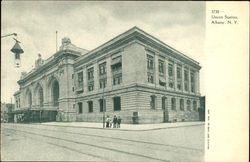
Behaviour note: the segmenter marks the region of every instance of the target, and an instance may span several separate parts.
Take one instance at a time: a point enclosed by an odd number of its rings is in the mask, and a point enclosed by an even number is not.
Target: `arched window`
[[[38,92],[38,100],[39,102],[38,103],[41,108],[43,105],[44,100],[43,97],[43,91],[42,87],[39,87]]]
[[[53,105],[55,106],[59,105],[59,84],[57,80],[55,80],[52,84],[52,97]]]
[[[27,95],[27,104],[28,108],[31,108],[32,104],[32,94],[30,90],[28,90]]]

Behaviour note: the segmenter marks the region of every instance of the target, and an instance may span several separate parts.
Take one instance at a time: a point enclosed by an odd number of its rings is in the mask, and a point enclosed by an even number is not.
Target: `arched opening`
[[[38,104],[41,108],[43,105],[44,101],[43,92],[43,88],[40,86],[38,90]]]
[[[59,84],[57,80],[55,80],[54,82],[53,80],[52,87],[52,101],[54,106],[58,106],[59,104]]]
[[[27,98],[28,108],[31,108],[32,104],[32,94],[30,90],[28,90],[27,94]]]

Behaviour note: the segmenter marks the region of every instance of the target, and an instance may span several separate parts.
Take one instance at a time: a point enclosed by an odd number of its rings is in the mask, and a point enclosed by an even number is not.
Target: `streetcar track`
[[[92,144],[76,141],[71,140],[67,139],[65,139],[57,137],[45,135],[42,135],[40,134],[27,131],[18,130],[10,128],[6,128],[4,129],[8,129],[10,130],[22,132],[35,135],[45,137],[54,139],[59,140],[70,142],[78,144],[80,144],[93,147],[97,148],[111,151],[125,154],[129,154],[129,155],[141,157],[153,160],[162,161],[166,161],[168,160],[157,158],[155,158],[153,157],[140,154],[128,152],[120,150],[107,147],[101,146],[99,146]]]
[[[101,159],[103,160],[104,159],[108,161],[110,161],[110,159],[96,155],[82,152],[76,149],[75,149],[68,147],[56,144],[49,142],[45,142],[45,143],[56,146],[62,148],[67,149],[71,151],[75,152],[89,156]],[[12,134],[14,131],[14,134],[19,135],[23,137],[27,138],[28,136],[20,134],[15,133],[17,132],[16,130],[12,130]],[[29,138],[37,141],[37,139],[33,137],[29,136]]]
[[[42,128],[36,128],[24,126],[22,124],[22,127],[28,128],[41,130],[45,130],[53,132],[63,132],[63,133],[79,135],[92,137],[96,137],[110,139],[114,140],[113,139],[122,141],[126,141],[127,143],[127,141],[132,142],[141,143],[155,145],[167,147],[171,147],[180,149],[180,148],[185,150],[189,150],[190,152],[190,150],[202,152],[204,151],[201,149],[192,148],[183,146],[177,146],[168,144],[154,143],[155,142],[140,141],[136,140],[128,139],[113,137],[109,137],[105,136],[97,135],[82,133],[70,132],[58,130],[54,130]]]

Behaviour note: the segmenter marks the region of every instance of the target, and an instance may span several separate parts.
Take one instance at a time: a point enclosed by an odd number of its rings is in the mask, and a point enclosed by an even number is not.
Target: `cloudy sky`
[[[61,43],[61,39],[66,36],[70,38],[72,43],[80,47],[90,50],[135,26],[136,26],[201,63],[202,66],[203,48],[203,43],[205,35],[205,2],[123,2],[92,2],[76,1],[72,2],[62,1],[44,1],[36,2],[28,1],[24,2],[12,1],[1,3],[2,10],[1,11],[1,31],[2,35],[15,32],[18,34],[17,39],[21,41],[21,45],[24,50],[21,60],[21,68],[14,68],[14,57],[10,50],[15,42],[10,36],[1,40],[1,102],[10,102],[14,92],[18,90],[18,86],[16,82],[20,77],[21,72],[31,70],[39,52],[45,60],[55,53],[56,47],[55,31],[58,31],[58,47]],[[201,76],[201,92],[202,90],[202,78]]]

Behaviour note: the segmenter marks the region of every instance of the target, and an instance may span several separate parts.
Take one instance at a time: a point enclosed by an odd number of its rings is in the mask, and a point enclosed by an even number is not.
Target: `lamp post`
[[[104,96],[104,86],[103,89],[102,98],[102,102],[103,116],[103,128],[105,128],[105,109]]]
[[[19,43],[21,43],[21,42],[14,38],[13,38],[16,42],[14,46],[12,47],[11,52],[13,52],[15,55],[15,61],[16,67],[20,67],[20,54],[24,53],[23,49],[20,47]],[[1,36],[1,39],[7,37],[14,35],[16,38],[17,34],[18,33],[11,33],[13,34],[8,34]]]

